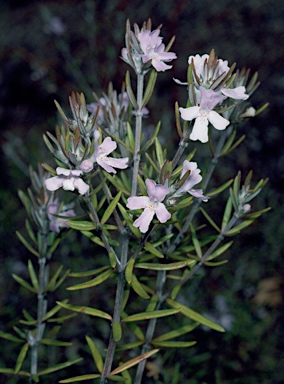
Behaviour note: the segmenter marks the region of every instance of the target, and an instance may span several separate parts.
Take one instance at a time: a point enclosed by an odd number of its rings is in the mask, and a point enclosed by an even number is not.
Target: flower
[[[89,191],[89,185],[87,184],[79,177],[83,172],[82,170],[70,170],[59,167],[57,167],[56,170],[58,176],[55,176],[45,180],[45,184],[46,188],[50,191],[54,191],[62,187],[65,190],[74,191],[76,188],[82,196]]]
[[[177,58],[176,54],[172,52],[165,52],[165,46],[162,42],[162,37],[159,36],[160,30],[158,29],[151,32],[150,30],[145,30],[139,33],[138,34],[138,40],[143,53],[141,56],[143,63],[145,63],[151,60],[151,64],[158,72],[173,68],[165,63]]]
[[[96,162],[109,173],[117,173],[113,167],[121,169],[124,169],[128,167],[127,163],[129,157],[118,159],[106,156],[117,148],[117,143],[109,137],[105,138],[101,145],[98,145],[98,141],[101,134],[96,130],[94,134],[95,140],[95,151],[91,159]]]
[[[137,209],[144,208],[144,210],[140,216],[134,221],[133,225],[139,228],[142,233],[146,233],[148,231],[150,223],[153,219],[155,214],[161,223],[165,223],[171,216],[165,206],[162,202],[170,191],[168,187],[160,184],[156,184],[153,180],[146,179],[146,184],[148,196],[144,196],[132,197],[128,198],[127,205],[128,209]]]
[[[210,89],[205,89],[204,87],[200,87],[201,96],[200,101],[200,106],[194,106],[186,108],[179,108],[182,119],[190,121],[196,119],[194,124],[193,129],[190,135],[190,139],[194,141],[199,140],[203,143],[208,142],[208,123],[210,122],[216,129],[220,130],[224,130],[228,126],[230,122],[215,111],[211,110],[220,102],[223,101],[226,97]]]
[[[47,206],[47,214],[50,221],[50,230],[54,232],[59,233],[60,232],[60,228],[68,228],[68,226],[66,223],[68,217],[72,217],[76,215],[75,214],[74,210],[63,210],[59,213],[59,201],[60,200],[56,199],[54,201]],[[53,215],[62,215],[67,218],[66,219],[57,217]]]
[[[201,170],[197,168],[197,163],[195,162],[190,162],[186,160],[185,160],[183,164],[182,172],[180,178],[182,179],[187,172],[189,174],[187,178],[180,188],[176,191],[176,195],[182,194],[186,192],[197,198],[201,198],[203,202],[207,202],[209,198],[208,197],[203,195],[203,193],[202,189],[193,189],[193,186],[201,182],[202,178],[200,174]]]

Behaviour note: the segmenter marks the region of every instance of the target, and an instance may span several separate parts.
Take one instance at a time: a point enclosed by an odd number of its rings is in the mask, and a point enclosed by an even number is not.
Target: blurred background
[[[93,101],[92,90],[99,94],[106,89],[111,80],[115,89],[120,90],[128,66],[119,57],[124,44],[125,24],[127,19],[139,24],[151,17],[154,28],[163,23],[162,35],[166,44],[174,34],[176,40],[171,50],[177,53],[178,59],[173,62],[173,69],[158,76],[156,93],[149,103],[150,117],[147,123],[155,124],[162,119],[162,132],[176,142],[173,107],[176,100],[184,107],[187,97],[185,88],[175,84],[171,78],[186,79],[188,55],[208,53],[214,47],[217,56],[237,64],[237,68],[251,68],[251,73],[258,71],[261,85],[250,100],[257,109],[267,102],[271,103],[266,111],[239,128],[239,136],[246,134],[246,141],[220,164],[212,184],[232,178],[239,169],[245,176],[250,169],[254,169],[254,181],[269,177],[269,184],[253,204],[254,211],[271,206],[272,210],[254,223],[235,243],[231,251],[226,254],[230,261],[222,266],[204,271],[206,277],[194,281],[186,293],[191,299],[192,307],[215,320],[228,330],[225,334],[198,328],[193,336],[198,345],[183,351],[165,351],[148,366],[148,376],[144,383],[235,384],[279,384],[284,382],[284,361],[283,296],[284,292],[283,265],[284,225],[283,221],[284,163],[283,102],[284,80],[283,64],[284,54],[284,1],[264,0],[229,1],[189,0],[146,1],[136,0],[68,0],[54,1],[2,0],[0,4],[0,141],[1,145],[0,210],[1,225],[0,230],[0,329],[9,333],[19,320],[22,306],[28,305],[30,298],[10,277],[13,272],[25,277],[27,260],[31,257],[15,236],[15,231],[24,229],[25,212],[17,196],[17,190],[29,187],[28,165],[36,167],[38,162],[47,162],[52,165],[51,158],[43,143],[42,136],[47,130],[53,132],[58,119],[54,99],[68,112],[68,97],[72,91],[84,92],[89,103]],[[88,355],[82,343],[83,337],[92,328],[87,319],[70,324],[63,337],[73,338],[74,348],[67,351],[67,358]],[[71,246],[62,246],[56,260],[77,269],[76,250],[83,249],[75,236]],[[18,351],[9,341],[0,341],[0,367],[13,367]],[[94,268],[94,259],[85,251],[85,270]],[[23,379],[7,377],[5,383],[25,383]],[[75,368],[68,371],[69,376],[79,374]],[[203,154],[199,146],[196,154],[202,159]],[[85,374],[86,364],[80,368]],[[66,377],[60,372],[56,378]]]

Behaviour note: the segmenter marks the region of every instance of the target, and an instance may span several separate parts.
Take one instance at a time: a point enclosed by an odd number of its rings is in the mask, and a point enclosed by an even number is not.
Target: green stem
[[[136,116],[135,137],[135,144],[133,162],[132,186],[131,196],[135,196],[137,194],[138,176],[140,160],[141,133],[142,125],[142,105],[143,97],[144,77],[144,73],[137,73],[137,100],[138,108],[136,112]]]

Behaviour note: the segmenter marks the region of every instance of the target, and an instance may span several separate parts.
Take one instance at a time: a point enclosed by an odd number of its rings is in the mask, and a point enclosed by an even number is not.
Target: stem
[[[215,169],[223,149],[225,143],[227,138],[231,134],[232,130],[232,126],[227,130],[226,135],[221,135],[220,139],[208,170],[204,178],[202,185],[203,191],[205,191]],[[195,199],[190,212],[187,219],[184,224],[181,230],[168,250],[167,253],[172,253],[180,242],[192,222],[195,215],[202,201],[201,199]]]
[[[144,73],[137,73],[137,100],[138,108],[136,112],[136,116],[135,137],[135,144],[133,162],[132,186],[131,196],[135,196],[137,192],[138,174],[139,170],[140,158],[141,133],[142,125],[142,105],[143,97],[144,77]]]
[[[124,294],[125,278],[125,269],[127,264],[127,260],[129,239],[126,233],[125,235],[122,244],[120,266],[119,264],[118,279],[115,300],[113,316],[113,322],[120,322],[121,318],[121,314]],[[103,371],[100,380],[100,384],[106,383],[106,379],[111,371],[113,360],[117,342],[114,339],[112,330],[111,330],[107,352]]]
[[[166,271],[159,271],[157,275],[157,284],[156,282],[157,290],[157,294],[159,299],[157,304],[155,310],[159,310],[161,305],[164,300],[163,295],[163,290],[166,280]],[[147,352],[150,348],[150,343],[153,338],[157,322],[157,318],[155,318],[150,320],[147,328],[145,338],[145,342],[142,348],[142,354]],[[146,359],[139,363],[137,369],[134,384],[140,384],[142,381],[143,375],[145,368],[146,363]]]
[[[45,326],[43,319],[47,312],[47,299],[45,293],[45,289],[48,283],[49,279],[49,267],[46,262],[46,252],[47,238],[47,234],[41,234],[42,238],[41,243],[43,248],[40,250],[39,263],[39,270],[38,283],[39,283],[37,299],[37,323],[35,332],[34,336],[31,336],[31,376],[37,376],[38,372],[38,352],[39,342],[42,337],[44,332]]]

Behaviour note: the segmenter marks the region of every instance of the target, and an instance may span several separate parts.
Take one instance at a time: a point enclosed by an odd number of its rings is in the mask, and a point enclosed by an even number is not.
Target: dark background
[[[284,138],[282,126],[283,116],[284,1],[267,0],[230,1],[226,0],[214,1],[205,0],[131,1],[66,1],[1,1],[0,8],[0,127],[1,156],[0,199],[1,208],[0,249],[0,329],[8,332],[20,316],[19,308],[22,292],[10,277],[11,273],[24,274],[26,262],[29,256],[14,234],[24,227],[25,213],[17,196],[17,190],[29,187],[28,165],[36,166],[38,162],[46,161],[50,163],[51,158],[43,144],[42,134],[48,130],[53,132],[57,117],[54,98],[68,111],[68,97],[72,91],[84,91],[89,102],[93,101],[91,91],[106,91],[109,80],[119,91],[127,67],[119,57],[124,41],[126,19],[140,24],[150,16],[154,27],[163,24],[162,35],[166,44],[174,34],[177,38],[172,49],[179,58],[173,62],[173,70],[159,74],[156,93],[149,105],[151,117],[149,122],[155,124],[162,116],[163,132],[175,135],[173,120],[173,104],[178,99],[181,106],[186,104],[186,89],[173,84],[172,76],[185,81],[188,55],[208,53],[214,47],[217,56],[240,68],[244,66],[258,72],[261,85],[251,99],[253,107],[258,108],[266,102],[270,103],[267,110],[240,128],[240,135],[245,133],[247,138],[240,148],[220,164],[214,182],[234,176],[240,168],[244,174],[254,169],[254,180],[269,177],[270,181],[253,206],[255,210],[271,205],[271,211],[258,220],[235,244],[228,256],[230,260],[227,265],[206,271],[206,277],[198,284],[194,284],[187,294],[192,294],[195,308],[207,313],[220,322],[228,320],[230,325],[225,335],[199,330],[195,336],[199,342],[197,347],[177,353],[166,352],[163,356],[161,374],[156,378],[147,379],[149,383],[167,383],[174,367],[180,371],[185,383],[240,383],[279,384],[284,382],[283,281],[283,173],[284,165],[283,146]],[[14,349],[1,341],[0,352],[0,366],[13,366],[16,357]],[[50,23],[59,21],[59,30],[51,32]],[[202,149],[198,147],[199,155],[202,160]],[[60,31],[60,21],[64,27]]]

